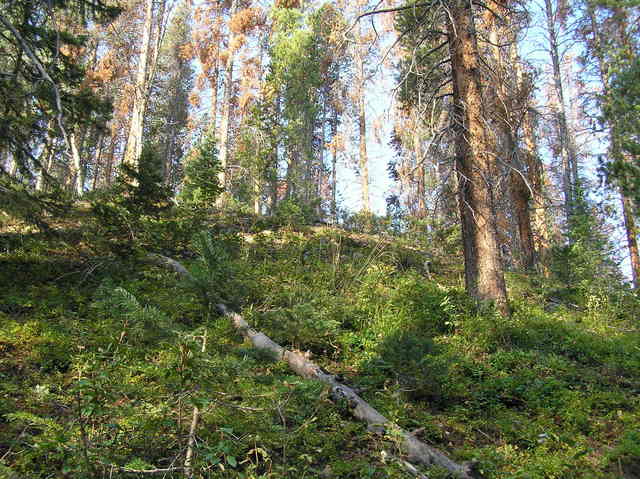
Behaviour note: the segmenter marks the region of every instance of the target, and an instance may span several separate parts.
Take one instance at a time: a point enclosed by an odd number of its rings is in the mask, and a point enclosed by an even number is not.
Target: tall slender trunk
[[[563,187],[565,216],[568,221],[571,217],[573,212],[573,204],[575,200],[575,183],[577,178],[573,177],[573,172],[577,171],[577,160],[568,124],[566,106],[561,71],[558,35],[555,16],[557,12],[553,10],[552,0],[545,0],[545,8],[549,41],[549,50],[552,60],[552,64],[554,85],[558,103],[556,111],[556,116],[559,130],[560,152],[562,164],[563,177]]]
[[[102,167],[102,158],[104,145],[105,135],[100,133],[96,151],[95,160],[93,171],[92,185],[91,190],[95,191],[98,185],[99,174]]]
[[[640,272],[640,256],[637,239],[638,231],[636,225],[632,200],[626,196],[621,189],[620,193],[624,220],[627,243],[629,251],[633,284],[634,288],[639,288]]]
[[[142,151],[144,118],[146,110],[147,100],[149,58],[151,47],[151,35],[153,23],[153,0],[146,0],[144,22],[142,32],[141,47],[136,74],[134,88],[134,97],[126,148],[124,158],[124,163],[132,167],[137,169],[139,159]]]
[[[35,188],[36,191],[42,191],[45,189],[47,176],[49,175],[52,166],[54,154],[54,139],[52,133],[53,121],[50,120],[47,127],[47,133],[43,152],[41,156],[45,161],[41,161],[39,174],[36,181]]]
[[[321,220],[323,215],[322,202],[322,188],[325,171],[325,154],[326,146],[325,146],[327,130],[327,112],[328,94],[325,89],[325,94],[323,100],[321,123],[321,137],[319,155],[319,165],[316,182],[316,195],[318,199],[316,209],[316,215],[318,220]]]
[[[544,192],[545,190],[545,177],[544,166],[541,161],[538,151],[532,117],[533,113],[531,108],[528,109],[523,120],[523,141],[525,160],[527,167],[527,175],[532,192],[532,220],[534,232],[534,238],[535,248],[538,254],[540,260],[538,263],[544,275],[548,277],[550,273],[547,260],[550,243],[551,234],[547,218]]]
[[[447,28],[451,60],[454,100],[454,123],[456,130],[456,158],[465,265],[465,279],[467,291],[480,302],[493,302],[503,315],[509,314],[507,296],[497,237],[496,219],[493,192],[495,186],[493,182],[497,175],[497,160],[491,153],[491,145],[485,130],[485,109],[483,104],[478,50],[472,8],[465,0],[457,0],[451,8]]]
[[[425,197],[426,193],[425,176],[426,178],[425,158],[423,158],[422,143],[421,131],[418,127],[418,119],[414,116],[413,146],[415,159],[417,163],[416,168],[417,182],[417,189],[416,194],[417,198],[416,217],[421,218],[427,217],[426,199]]]
[[[337,138],[338,116],[338,112],[336,108],[334,108],[331,126],[332,130],[332,144],[331,148],[332,152],[331,169],[331,217],[336,225],[338,221],[337,214],[337,167],[338,149]]]
[[[71,148],[73,167],[72,174],[70,177],[70,187],[75,195],[80,196],[83,192],[83,176],[81,171],[82,167],[78,144],[75,133],[71,133],[69,136],[69,141]]]
[[[370,205],[369,184],[369,170],[367,150],[366,123],[365,79],[365,67],[364,63],[365,47],[361,44],[357,46],[356,60],[357,64],[357,92],[359,139],[359,168],[361,183],[361,192],[362,208],[363,212],[368,213],[371,211]],[[357,41],[362,43],[362,37],[360,29],[360,23],[358,23],[357,30]]]
[[[508,140],[513,149],[512,154],[511,169],[509,177],[510,181],[510,190],[518,232],[518,237],[521,254],[522,267],[526,270],[532,271],[535,267],[536,259],[536,255],[531,222],[530,207],[531,193],[525,177],[524,165],[521,160],[515,140],[511,135]]]
[[[106,170],[104,178],[104,185],[111,186],[112,182],[113,174],[113,168],[115,160],[115,152],[117,141],[117,137],[112,137],[110,146],[109,153]]]
[[[232,93],[233,87],[233,71],[235,62],[234,35],[230,32],[229,37],[228,54],[225,69],[226,67],[224,82],[224,91],[221,120],[218,143],[219,143],[219,154],[220,170],[218,177],[221,186],[227,187],[227,174],[229,150],[229,137]],[[232,0],[230,15],[232,17],[238,12],[238,0]],[[220,195],[219,200],[220,205],[224,200],[224,195]]]

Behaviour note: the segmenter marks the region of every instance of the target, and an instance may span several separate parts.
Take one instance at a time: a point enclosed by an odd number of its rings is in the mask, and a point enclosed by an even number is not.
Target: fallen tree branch
[[[332,398],[346,401],[353,415],[368,424],[370,430],[383,434],[389,434],[399,437],[401,444],[401,448],[407,455],[408,462],[429,466],[436,465],[444,468],[462,478],[469,479],[474,478],[474,469],[475,463],[458,464],[450,459],[443,453],[437,449],[424,443],[410,433],[405,431],[390,421],[365,401],[351,388],[337,381],[334,376],[325,372],[318,366],[306,358],[301,354],[287,350],[262,333],[251,328],[247,322],[238,314],[230,311],[223,305],[219,304],[216,309],[231,320],[236,329],[257,348],[271,352],[280,360],[287,362],[293,371],[305,378],[317,380],[330,386]]]
[[[456,463],[439,450],[421,441],[414,435],[404,430],[390,421],[364,400],[351,388],[337,381],[335,377],[324,370],[301,354],[285,349],[263,333],[251,328],[249,324],[238,314],[229,310],[225,305],[219,304],[215,306],[219,313],[229,318],[236,329],[258,349],[270,352],[279,360],[286,362],[294,372],[307,379],[313,379],[328,385],[331,391],[331,396],[335,399],[345,401],[354,416],[367,424],[370,431],[380,434],[387,434],[398,438],[401,450],[405,453],[410,463],[428,466],[438,466],[443,468],[463,479],[473,479],[479,477],[474,462]],[[192,277],[187,270],[176,261],[155,253],[153,263],[168,267],[186,278]]]
[[[119,466],[112,464],[101,463],[102,465],[107,467],[111,470],[125,473],[136,474],[147,474],[151,475],[158,474],[164,474],[174,472],[179,472],[184,470],[184,468],[180,467],[161,468],[151,469],[133,469]]]

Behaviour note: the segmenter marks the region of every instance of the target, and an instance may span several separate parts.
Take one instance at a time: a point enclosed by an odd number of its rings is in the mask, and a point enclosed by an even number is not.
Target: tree
[[[49,174],[47,167],[60,148],[69,160],[65,163],[78,174],[79,161],[74,129],[77,124],[104,121],[108,113],[108,105],[82,85],[86,70],[77,57],[84,44],[84,39],[66,29],[72,21],[83,22],[86,17],[97,21],[110,21],[120,11],[100,1],[95,2],[83,1],[75,2],[59,1],[54,3],[41,1],[31,2],[0,2],[0,49],[3,53],[0,59],[0,107],[3,117],[0,127],[0,155],[10,159],[13,166],[1,172],[5,186],[14,185],[4,190],[16,200],[15,192],[20,191],[24,201],[37,204],[37,196],[25,194],[34,182],[35,172],[45,176]],[[11,210],[11,201],[3,201],[3,209]]]
[[[559,1],[554,5],[553,0],[545,0],[545,13],[547,25],[548,49],[552,62],[552,73],[556,99],[554,110],[558,132],[558,138],[562,169],[562,186],[564,197],[565,218],[568,223],[573,212],[574,192],[578,178],[578,162],[574,136],[569,124],[567,110],[567,101],[562,76],[561,67],[562,53],[560,49],[560,41],[564,34],[564,27],[568,14],[568,4]]]
[[[176,185],[180,178],[179,172],[180,162],[188,147],[189,96],[193,87],[194,70],[189,55],[185,50],[189,45],[191,38],[190,23],[191,25],[190,10],[186,1],[180,4],[172,18],[159,53],[157,71],[154,81],[150,89],[148,113],[147,118],[149,142],[155,145],[156,150],[160,152],[163,160],[163,175],[165,184]]]
[[[144,0],[144,13],[141,33],[142,37],[133,86],[133,102],[125,152],[123,162],[135,168],[137,161],[141,154],[144,141],[143,135],[144,121],[146,114],[149,97],[149,90],[152,83],[156,68],[156,63],[163,34],[165,10],[166,10],[165,0],[161,1],[154,11],[154,0]]]
[[[602,92],[598,102],[603,113],[602,122],[609,129],[609,152],[604,165],[610,182],[619,189],[634,287],[638,288],[640,279],[640,254],[638,249],[634,202],[640,197],[635,192],[640,190],[631,184],[640,177],[635,165],[640,154],[640,123],[637,118],[637,111],[640,111],[640,90],[637,86],[640,79],[640,68],[627,19],[627,14],[620,4],[601,4],[588,0],[584,5],[583,27],[581,33],[588,51],[595,60],[596,75],[602,85]]]
[[[486,85],[482,70],[476,28],[477,7],[463,0],[455,0],[439,6],[425,7],[408,3],[404,8],[405,14],[401,32],[420,27],[418,38],[420,43],[429,40],[436,44],[419,59],[431,63],[428,73],[433,78],[441,77],[444,81],[430,84],[433,93],[428,96],[434,99],[439,95],[452,96],[452,112],[451,117],[455,149],[459,212],[462,230],[466,287],[469,294],[480,302],[493,302],[503,314],[508,314],[507,296],[496,225],[495,182],[498,177],[498,164],[487,129]],[[448,58],[433,60],[432,55],[444,56],[443,47],[448,47]],[[441,91],[451,83],[451,91]],[[442,25],[446,27],[444,31],[437,29]]]

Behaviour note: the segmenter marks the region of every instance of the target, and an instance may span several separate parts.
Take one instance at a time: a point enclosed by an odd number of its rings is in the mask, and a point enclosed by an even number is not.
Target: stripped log
[[[229,318],[236,329],[258,349],[270,352],[276,358],[287,363],[293,371],[304,378],[316,380],[329,386],[332,399],[345,401],[354,416],[367,424],[370,431],[379,434],[388,434],[399,439],[401,449],[406,455],[410,463],[428,466],[438,466],[443,468],[462,479],[474,479],[480,477],[476,469],[476,462],[457,463],[439,450],[421,441],[413,434],[404,430],[389,420],[364,400],[351,388],[336,380],[335,376],[328,373],[301,354],[285,349],[263,333],[253,329],[239,314],[231,311],[224,305],[219,304],[215,306],[219,313]],[[188,279],[192,278],[191,274],[177,261],[155,254],[150,260],[156,264],[166,267]]]

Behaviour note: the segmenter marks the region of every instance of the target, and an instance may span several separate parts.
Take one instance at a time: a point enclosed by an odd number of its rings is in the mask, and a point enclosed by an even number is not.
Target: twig
[[[183,471],[185,469],[182,467],[158,468],[154,469],[146,469],[142,470],[123,467],[111,464],[101,463],[104,466],[108,467],[112,470],[116,470],[120,472],[134,474],[166,474],[166,473]]]
[[[193,457],[193,453],[199,416],[199,407],[194,406],[187,447],[187,450],[184,465],[185,476],[189,479],[193,477],[192,465]],[[206,343],[207,339],[205,330],[203,337],[201,352],[205,354],[206,348]]]

